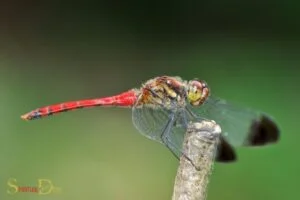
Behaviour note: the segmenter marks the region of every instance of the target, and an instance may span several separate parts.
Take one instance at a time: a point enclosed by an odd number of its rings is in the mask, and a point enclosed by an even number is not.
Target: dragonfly
[[[185,133],[189,122],[198,122],[202,120],[212,120],[219,124],[222,130],[215,156],[215,161],[220,162],[231,162],[237,160],[235,148],[245,146],[262,146],[275,143],[279,140],[279,128],[271,117],[263,112],[236,105],[225,100],[211,95],[211,91],[206,82],[202,80],[194,79],[187,81],[179,77],[167,76],[158,76],[147,81],[138,89],[131,89],[117,95],[106,97],[65,102],[42,107],[36,109],[21,116],[25,120],[33,120],[59,113],[82,108],[87,108],[99,106],[104,107],[112,106],[130,108],[132,109],[132,120],[135,127],[140,133],[148,138],[163,144],[179,159],[181,155],[184,155],[182,148]]]

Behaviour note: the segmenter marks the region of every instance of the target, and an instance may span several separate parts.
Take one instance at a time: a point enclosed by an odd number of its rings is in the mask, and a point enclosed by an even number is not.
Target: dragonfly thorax
[[[158,77],[154,79],[152,79],[146,82],[146,84],[142,86],[140,95],[137,102],[137,105],[161,106],[166,108],[169,109],[174,109],[174,107],[185,107],[187,98],[186,85],[182,80],[175,77],[161,76],[163,77]]]

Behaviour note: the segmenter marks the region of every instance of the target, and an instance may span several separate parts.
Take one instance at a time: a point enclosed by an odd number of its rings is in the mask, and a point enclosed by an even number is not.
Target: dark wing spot
[[[246,145],[253,146],[258,146],[265,145],[269,143],[274,143],[278,141],[279,139],[279,129],[278,127],[272,120],[265,116],[262,116],[259,120],[255,121],[252,123],[248,139],[246,141]]]
[[[220,139],[220,141],[218,145],[215,160],[218,162],[231,162],[236,161],[237,158],[234,150],[232,146],[221,136]]]

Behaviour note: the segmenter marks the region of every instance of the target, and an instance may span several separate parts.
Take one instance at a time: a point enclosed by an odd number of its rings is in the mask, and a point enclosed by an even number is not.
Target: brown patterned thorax
[[[161,105],[168,108],[172,106],[172,102],[174,104],[185,106],[186,94],[186,83],[179,78],[175,77],[162,76],[154,79],[152,79],[148,81],[143,85],[141,89],[141,93],[138,99],[137,105]]]

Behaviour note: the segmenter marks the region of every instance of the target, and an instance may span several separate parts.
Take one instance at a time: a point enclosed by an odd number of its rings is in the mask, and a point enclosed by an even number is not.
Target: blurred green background
[[[238,150],[238,162],[231,164],[216,164],[210,181],[208,199],[229,199],[234,200],[297,199],[299,192],[298,188],[300,159],[297,152],[300,138],[298,125],[299,113],[299,75],[300,54],[299,7],[294,1],[216,1],[211,2],[173,1],[133,1],[85,2],[49,1],[38,2],[30,1],[4,1],[0,7],[0,79],[1,83],[0,104],[0,199],[105,199],[124,200],[171,199],[172,190],[178,162],[165,147],[142,136],[132,125],[130,109],[104,108],[95,108],[70,112],[41,120],[26,122],[21,120],[19,116],[35,108],[49,104],[72,100],[113,95],[133,87],[137,87],[150,78],[160,75],[178,75],[185,79],[197,78],[207,80],[213,94],[231,101],[270,113],[279,124],[282,134],[279,144],[262,148],[242,148]],[[47,179],[60,190],[47,195],[38,195],[34,193],[17,193],[13,195],[6,193],[13,190],[7,183],[14,178],[18,186],[36,186],[39,179]]]

